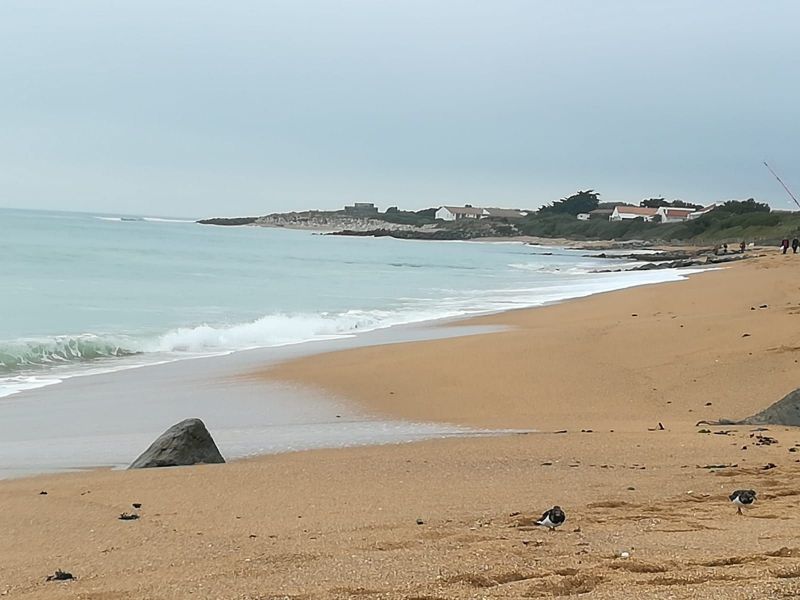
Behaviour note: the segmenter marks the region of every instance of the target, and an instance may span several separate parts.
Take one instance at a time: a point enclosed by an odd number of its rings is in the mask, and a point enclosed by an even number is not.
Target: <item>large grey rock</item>
[[[800,426],[800,389],[796,389],[788,394],[783,398],[766,409],[744,420],[745,423],[755,425],[762,424],[766,424],[790,426]]]
[[[171,427],[155,440],[147,450],[143,453],[130,465],[129,469],[195,465],[201,463],[226,463],[210,434],[201,420],[194,418],[184,420]]]
[[[800,426],[800,389],[796,389],[788,394],[783,398],[757,414],[741,420],[736,420],[723,418],[717,421],[701,421],[697,424],[724,425],[769,425],[792,426]]]

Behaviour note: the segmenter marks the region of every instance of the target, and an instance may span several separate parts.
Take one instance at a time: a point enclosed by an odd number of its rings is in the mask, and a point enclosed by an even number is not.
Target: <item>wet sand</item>
[[[486,427],[532,428],[542,432],[491,438],[436,440],[403,445],[312,451],[258,458],[227,465],[140,472],[93,472],[0,482],[0,594],[14,598],[515,598],[583,594],[591,598],[783,598],[800,594],[800,545],[797,541],[800,452],[789,451],[800,442],[800,430],[778,427],[757,433],[753,427],[695,427],[696,420],[754,414],[798,386],[800,347],[800,264],[795,257],[770,256],[679,282],[626,290],[543,308],[483,317],[472,322],[511,327],[499,333],[350,350],[300,359],[244,376],[321,390],[378,415]],[[557,502],[567,511],[568,523],[553,535],[532,525],[532,518]],[[740,486],[757,489],[760,502],[741,518],[725,496]],[[75,573],[77,582],[46,583],[43,578],[58,567]],[[133,502],[143,502],[142,518],[135,522],[116,519]]]
[[[356,337],[237,352],[228,355],[177,361],[67,379],[61,383],[30,390],[14,396],[0,399],[0,479],[97,467],[124,468],[169,426],[190,416],[205,420],[223,454],[231,459],[296,450],[407,441],[462,433],[459,428],[437,423],[411,423],[394,419],[378,419],[347,402],[331,402],[323,393],[310,389],[300,392],[293,386],[238,377],[242,373],[305,355],[337,349],[448,337],[479,331],[492,331],[489,327],[435,326],[412,325],[368,332]]]

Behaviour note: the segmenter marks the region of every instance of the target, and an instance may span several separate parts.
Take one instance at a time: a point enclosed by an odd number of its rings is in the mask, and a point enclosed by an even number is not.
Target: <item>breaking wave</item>
[[[161,336],[146,349],[150,351],[167,352],[189,352],[193,353],[236,350],[261,347],[286,345],[319,339],[326,339],[351,335],[356,332],[373,329],[382,325],[380,317],[372,312],[351,311],[343,314],[314,314],[291,315],[278,314],[265,316],[255,321],[224,326],[205,325],[174,329]]]
[[[403,310],[351,310],[339,313],[297,314],[271,314],[253,321],[225,326],[202,325],[195,327],[179,328],[170,331],[144,347],[147,352],[208,353],[290,345],[311,341],[350,337],[356,334],[394,326],[459,316],[468,312],[459,307],[446,307],[440,306],[432,310],[410,308]]]
[[[103,334],[92,333],[0,341],[0,397],[26,390],[53,384],[74,376],[121,370],[165,362],[231,353],[239,350],[283,346],[313,341],[351,337],[359,333],[401,325],[543,304],[646,283],[679,279],[686,273],[676,274],[665,271],[631,274],[619,273],[598,279],[581,277],[557,286],[480,290],[438,289],[438,301],[407,298],[405,306],[392,310],[353,310],[327,313],[273,313],[251,321],[228,324],[206,324],[174,328],[159,334]],[[528,264],[517,267],[527,269]]]
[[[71,336],[57,336],[45,339],[22,339],[0,342],[0,377],[22,372],[34,372],[49,368],[158,353],[162,359],[173,360],[200,354],[208,355],[247,349],[288,345],[310,341],[347,337],[357,333],[395,325],[457,315],[461,311],[368,311],[352,310],[342,313],[298,314],[278,314],[268,315],[254,321],[228,325],[203,325],[173,329],[161,335],[146,337],[86,334]]]
[[[23,339],[0,342],[0,374],[6,374],[37,367],[45,367],[90,361],[102,358],[123,357],[138,354],[138,350],[125,346],[126,341],[116,338],[85,334],[76,336],[58,336],[48,339]]]

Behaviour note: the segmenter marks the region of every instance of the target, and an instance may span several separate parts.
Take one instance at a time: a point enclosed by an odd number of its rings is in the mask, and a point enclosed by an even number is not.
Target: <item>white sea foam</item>
[[[403,310],[399,311],[377,310],[353,310],[342,313],[298,314],[282,314],[268,315],[255,321],[227,326],[202,325],[197,327],[175,329],[162,336],[153,344],[145,347],[147,352],[206,352],[224,350],[236,350],[289,345],[311,341],[349,337],[355,334],[398,325],[414,323],[463,315],[464,309],[442,306],[434,310]]]
[[[143,217],[143,221],[149,222],[160,223],[186,223],[193,224],[197,221],[182,219],[158,218],[156,217]]]
[[[538,273],[569,275],[578,275],[592,273],[597,271],[598,265],[586,266],[546,265],[539,263],[512,263],[507,266],[513,269]]]
[[[156,217],[133,217],[135,216],[128,217],[94,216],[95,219],[103,221],[118,222],[128,221],[135,222],[166,223],[164,224],[194,224],[196,221],[184,219],[164,218]]]
[[[0,378],[0,398],[10,396],[21,392],[57,384],[64,380],[58,378],[52,377],[20,376],[12,377]]]

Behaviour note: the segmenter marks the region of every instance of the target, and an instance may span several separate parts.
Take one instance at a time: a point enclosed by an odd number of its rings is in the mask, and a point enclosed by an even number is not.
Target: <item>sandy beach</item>
[[[506,330],[481,335],[361,348],[306,357],[236,377],[318,390],[378,416],[487,428],[537,430],[532,433],[273,455],[224,465],[150,471],[98,471],[0,481],[0,595],[11,598],[212,598],[249,599],[310,598],[418,599],[554,597],[582,594],[590,598],[789,598],[800,594],[800,515],[797,510],[800,431],[785,427],[695,426],[699,420],[746,417],[770,405],[798,386],[800,291],[797,257],[770,255],[681,281],[613,292],[536,309],[513,311],[471,320],[469,324],[503,326]],[[567,512],[567,524],[553,534],[532,525],[535,518],[555,503]],[[736,488],[756,488],[760,501],[743,517],[726,498]],[[60,583],[45,581],[57,568],[72,572],[78,580]],[[117,520],[135,502],[143,504],[139,521]]]

